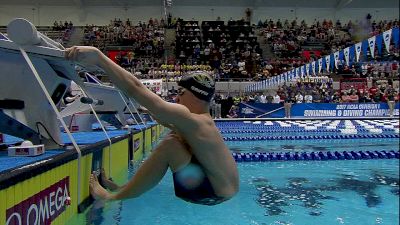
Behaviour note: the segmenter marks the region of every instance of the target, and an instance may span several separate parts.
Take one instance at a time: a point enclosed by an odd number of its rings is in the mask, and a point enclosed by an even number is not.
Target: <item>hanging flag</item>
[[[376,44],[378,52],[378,55],[381,55],[382,53],[382,48],[383,36],[384,35],[380,34],[376,36]]]
[[[329,72],[330,70],[330,59],[331,55],[327,55],[329,56],[325,56],[326,66],[326,71]]]
[[[334,53],[334,64],[336,69],[338,69],[338,63],[340,59],[339,58],[339,51],[338,51]]]
[[[375,52],[375,48],[376,36],[372,36],[374,37],[368,38],[368,45],[370,49],[371,57],[374,58],[375,58],[374,56]]]
[[[369,50],[368,52],[369,45],[368,40],[364,40],[363,42],[362,40],[362,52],[366,59],[367,55],[368,57],[368,54]]]
[[[305,73],[306,66],[304,64],[301,68],[301,78],[303,78]]]
[[[315,75],[316,73],[316,63],[314,60],[311,64],[312,66],[312,75]]]
[[[399,42],[399,29],[400,31],[399,27],[396,27],[392,29],[392,35],[394,44],[396,48],[398,48]]]
[[[300,69],[300,67],[297,67],[296,70],[296,78],[299,78],[301,74]]]
[[[384,32],[383,33],[383,38],[384,42],[387,52],[389,52],[390,48],[390,43],[392,31],[392,29],[388,30]]]
[[[349,47],[349,61],[350,67],[355,61],[355,45],[353,45]]]
[[[359,62],[360,55],[362,48],[362,42],[358,42],[360,43],[356,43],[355,46],[356,58],[356,62]]]
[[[322,71],[326,71],[326,66],[327,68],[326,63],[325,57],[323,57],[322,60],[322,67],[321,71],[324,72]]]
[[[344,55],[346,63],[346,65],[349,65],[349,47],[348,47],[344,49]]]
[[[310,65],[311,64],[307,63],[305,69],[306,67],[306,75],[309,75]]]
[[[323,59],[321,57],[318,61],[318,73],[321,73],[323,63]]]

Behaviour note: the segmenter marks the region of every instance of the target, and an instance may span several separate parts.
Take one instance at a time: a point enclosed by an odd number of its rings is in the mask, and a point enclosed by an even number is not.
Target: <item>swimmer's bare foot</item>
[[[90,175],[89,185],[89,189],[91,194],[94,199],[99,199],[110,200],[111,198],[111,194],[100,185],[95,174],[94,173]]]
[[[101,181],[105,188],[110,189],[108,190],[114,191],[118,190],[120,187],[110,179],[108,179],[105,173],[104,168],[102,168],[100,173],[101,179]]]

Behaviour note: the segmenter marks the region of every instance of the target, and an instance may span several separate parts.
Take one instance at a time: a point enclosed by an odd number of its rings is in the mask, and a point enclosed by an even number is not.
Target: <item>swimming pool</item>
[[[149,192],[136,199],[109,203],[96,202],[85,212],[67,224],[118,224],[122,225],[135,224],[160,224],[165,225],[174,224],[208,224],[212,225],[233,224],[241,225],[256,224],[363,224],[399,224],[399,159],[386,159],[385,160],[317,161],[301,161],[249,162],[237,163],[240,175],[240,192],[231,200],[213,207],[190,204],[175,197],[173,188],[172,175],[169,171],[159,185]],[[398,150],[399,139],[377,139],[317,140],[269,141],[228,141],[227,143],[233,152],[306,151],[318,151],[359,149],[368,150]],[[134,174],[135,168],[130,168],[128,173],[123,173],[115,179],[122,183]]]

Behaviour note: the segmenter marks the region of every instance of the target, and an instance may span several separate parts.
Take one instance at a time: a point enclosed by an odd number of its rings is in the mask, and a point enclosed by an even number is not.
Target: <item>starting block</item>
[[[42,155],[45,151],[44,145],[43,144],[39,145],[33,145],[32,142],[28,141],[24,141],[20,146],[8,147],[8,156],[35,156]]]

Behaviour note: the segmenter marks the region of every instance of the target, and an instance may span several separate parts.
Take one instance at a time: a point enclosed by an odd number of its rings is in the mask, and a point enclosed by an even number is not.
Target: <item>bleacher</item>
[[[64,45],[69,39],[70,34],[71,30],[67,29],[63,30],[54,30],[52,26],[36,26],[37,30],[51,39],[56,41]],[[7,34],[7,26],[0,26],[0,32],[4,34]]]
[[[179,20],[176,31],[176,43],[175,53],[177,58],[181,60],[181,63],[196,64],[211,62],[217,54],[220,60],[228,58],[231,52],[238,52],[238,54],[248,51],[261,54],[261,49],[256,36],[254,27],[250,26],[250,22],[238,21],[230,21],[226,23],[223,21],[202,21],[200,28],[198,21],[187,21]],[[192,61],[192,63],[188,62],[188,59]]]
[[[201,35],[200,28],[198,24],[198,21],[179,21],[181,22],[179,27],[177,28],[176,33],[176,47],[175,52],[176,56],[183,59],[194,54],[194,49],[197,48],[201,49],[203,46],[201,39]]]

